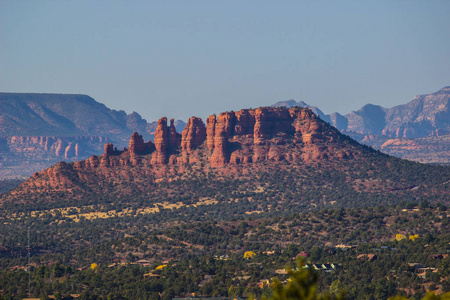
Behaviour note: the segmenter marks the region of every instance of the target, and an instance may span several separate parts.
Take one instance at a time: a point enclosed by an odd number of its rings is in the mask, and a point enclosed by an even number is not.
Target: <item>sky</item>
[[[450,1],[381,0],[377,1],[296,1],[234,0],[98,1],[34,1],[0,0],[0,92],[64,93],[87,94],[110,108],[131,113],[135,111],[150,122],[164,116],[186,121],[191,116],[205,117],[214,113],[269,105],[292,98],[316,106],[326,113],[338,112],[344,115],[369,103],[389,108],[409,102],[417,95],[435,92],[450,83]]]

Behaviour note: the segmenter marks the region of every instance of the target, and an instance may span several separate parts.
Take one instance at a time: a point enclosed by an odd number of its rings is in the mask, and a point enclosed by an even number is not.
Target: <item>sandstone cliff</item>
[[[332,201],[314,193],[322,189],[336,191],[336,185],[345,185],[347,190],[383,195],[397,191],[405,191],[406,195],[416,186],[425,194],[430,192],[445,198],[442,183],[447,181],[434,176],[430,179],[423,175],[424,169],[431,170],[437,174],[444,169],[412,163],[388,156],[356,142],[316,116],[311,110],[300,108],[277,108],[264,107],[256,109],[246,109],[209,116],[206,123],[195,117],[191,117],[180,135],[171,120],[168,124],[167,118],[159,119],[154,142],[146,142],[138,132],[132,134],[127,148],[119,150],[111,143],[105,143],[104,154],[72,163],[62,162],[35,174],[16,189],[1,197],[0,202],[29,201],[84,201],[88,199],[101,199],[108,203],[117,199],[136,201],[150,201],[148,197],[170,197],[174,189],[183,190],[183,186],[194,184],[196,189],[203,189],[202,183],[224,185],[232,181],[238,195],[241,183],[250,191],[267,181],[267,177],[276,176],[272,181],[278,191],[283,195],[283,184],[294,185],[305,192],[304,202],[312,197],[323,204]],[[435,185],[432,189],[427,186],[431,179]],[[332,198],[340,199],[345,198],[343,194]],[[277,180],[279,175],[285,179]],[[278,196],[270,194],[271,199]],[[207,192],[204,197],[212,196]],[[215,190],[220,194],[220,188]]]
[[[104,154],[100,156],[92,156],[86,160],[73,163],[62,163],[38,173],[24,184],[38,190],[50,188],[56,190],[76,189],[80,187],[79,182],[97,181],[100,177],[109,182],[122,182],[132,180],[148,180],[152,181],[169,180],[174,176],[182,176],[192,168],[204,173],[215,173],[228,174],[236,172],[245,173],[251,169],[266,168],[264,165],[314,164],[328,161],[332,164],[360,155],[362,147],[319,118],[310,109],[294,108],[278,108],[265,107],[256,109],[244,109],[237,112],[227,112],[208,117],[206,125],[197,117],[190,118],[181,134],[177,133],[172,120],[167,125],[167,118],[159,119],[154,142],[145,142],[137,132],[133,133],[129,142],[129,147],[119,151],[112,143],[107,143],[104,148]]]
[[[266,107],[252,110],[244,109],[237,112],[227,112],[217,115],[208,116],[206,127],[200,118],[194,117],[189,119],[186,126],[181,135],[176,132],[172,119],[169,127],[165,117],[160,119],[155,133],[154,146],[152,142],[144,143],[142,136],[135,132],[131,137],[128,149],[121,151],[113,150],[112,144],[108,144],[105,150],[105,155],[109,156],[114,154],[124,157],[149,154],[151,165],[182,165],[200,161],[200,153],[206,153],[206,159],[211,167],[222,167],[230,163],[238,164],[272,160],[277,161],[284,160],[295,161],[299,160],[307,162],[330,157],[344,158],[352,156],[349,151],[341,150],[337,143],[328,143],[340,138],[338,131],[321,120],[308,109],[295,108],[285,109]],[[320,145],[328,142],[326,148]]]

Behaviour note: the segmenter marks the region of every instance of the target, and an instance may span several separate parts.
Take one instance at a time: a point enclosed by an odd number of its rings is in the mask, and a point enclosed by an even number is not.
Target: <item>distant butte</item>
[[[142,136],[135,131],[131,136],[128,149],[119,150],[109,143],[104,146],[104,155],[92,156],[88,159],[71,163],[62,162],[40,172],[35,173],[31,179],[24,182],[23,187],[36,191],[49,189],[63,191],[77,189],[83,190],[82,186],[104,178],[112,182],[125,182],[135,179],[157,182],[188,174],[192,167],[205,174],[210,172],[224,174],[245,174],[253,170],[264,169],[270,165],[277,166],[293,164],[311,164],[328,161],[332,164],[342,160],[353,158],[363,152],[371,151],[342,134],[338,130],[322,120],[307,108],[262,107],[255,109],[245,109],[235,112],[226,112],[208,117],[206,124],[199,118],[191,116],[181,134],[176,131],[173,119],[168,125],[166,116],[158,120],[154,141],[145,142]]]
[[[331,141],[339,135],[338,131],[322,122],[311,110],[302,108],[283,108],[263,107],[256,109],[243,109],[237,112],[226,112],[208,117],[206,126],[200,118],[194,117],[190,118],[181,134],[177,133],[172,119],[168,127],[166,117],[160,119],[155,133],[154,144],[150,141],[144,142],[143,138],[136,132],[130,137],[129,148],[122,151],[113,150],[113,144],[106,144],[103,160],[109,160],[110,156],[114,155],[126,160],[141,155],[150,155],[150,165],[175,165],[194,163],[200,161],[199,149],[207,150],[207,157],[211,167],[222,167],[230,163],[235,164],[249,163],[270,160],[278,161],[283,160],[293,161],[298,160],[309,161],[317,159],[335,157],[339,158],[350,157],[351,153],[347,151],[334,151],[318,146],[321,141]],[[288,140],[294,144],[287,149]],[[295,149],[299,151],[290,151]]]
[[[110,143],[106,144],[102,155],[71,163],[61,162],[34,175],[17,188],[1,197],[0,202],[31,201],[68,201],[100,198],[111,202],[116,197],[145,199],[163,185],[161,192],[193,182],[205,182],[236,180],[254,185],[267,176],[288,176],[289,180],[281,184],[295,184],[296,188],[316,191],[325,187],[332,188],[336,185],[345,185],[349,191],[375,193],[409,190],[413,186],[425,186],[424,181],[413,179],[423,168],[436,169],[431,166],[423,166],[384,155],[380,152],[358,143],[315,115],[310,109],[296,107],[290,108],[263,107],[255,109],[245,109],[208,116],[205,124],[200,118],[191,117],[180,135],[175,128],[174,121],[161,118],[155,130],[154,142],[145,140],[137,131],[132,134],[127,148],[120,150]],[[165,184],[171,182],[178,182],[173,187]],[[307,178],[319,178],[316,182]]]

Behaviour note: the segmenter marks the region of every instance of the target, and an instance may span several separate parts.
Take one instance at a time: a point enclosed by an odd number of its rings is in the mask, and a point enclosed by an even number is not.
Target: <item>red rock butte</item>
[[[61,162],[38,173],[21,185],[21,189],[13,192],[15,196],[32,190],[36,194],[51,191],[84,195],[90,188],[94,190],[101,186],[103,192],[118,193],[135,192],[127,189],[132,186],[144,192],[155,183],[187,178],[191,175],[213,174],[216,178],[231,176],[251,176],[260,172],[268,172],[274,168],[280,169],[301,168],[306,165],[322,168],[326,165],[328,169],[347,167],[351,164],[356,165],[375,152],[342,134],[335,128],[318,117],[309,109],[296,107],[288,108],[263,107],[255,109],[245,109],[235,112],[227,112],[207,117],[206,124],[199,118],[191,116],[181,134],[176,132],[173,120],[168,124],[166,117],[159,119],[155,133],[154,142],[145,140],[136,132],[132,134],[127,148],[119,150],[111,143],[107,143],[104,148],[104,154],[72,163]],[[120,186],[123,191],[116,190],[115,186]]]
[[[277,161],[285,160],[290,161],[296,161],[301,160],[306,162],[334,157],[339,158],[347,158],[352,156],[351,150],[342,148],[336,143],[331,143],[340,135],[338,131],[321,120],[310,109],[298,108],[283,108],[264,107],[255,109],[243,109],[237,112],[226,112],[208,117],[205,125],[201,119],[196,117],[189,118],[186,126],[181,133],[177,133],[172,119],[169,126],[165,117],[158,120],[158,126],[155,133],[154,141],[144,142],[143,137],[136,132],[130,137],[129,148],[122,151],[115,150],[112,144],[105,144],[105,153],[99,158],[91,157],[86,164],[93,166],[100,164],[106,166],[127,164],[126,161],[112,161],[111,157],[118,156],[134,165],[138,164],[144,157],[150,156],[150,165],[183,165],[195,163],[204,160],[205,156],[211,167],[222,167],[228,164],[244,164],[270,160]]]

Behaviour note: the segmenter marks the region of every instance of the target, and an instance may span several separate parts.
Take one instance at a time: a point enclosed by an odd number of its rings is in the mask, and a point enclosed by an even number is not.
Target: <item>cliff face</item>
[[[334,156],[332,152],[323,149],[317,145],[326,140],[332,141],[337,131],[324,123],[309,110],[296,108],[287,109],[273,108],[266,107],[253,110],[245,109],[235,112],[227,112],[217,115],[208,116],[206,127],[200,118],[194,117],[189,119],[186,126],[181,135],[176,132],[172,119],[169,127],[165,117],[160,119],[155,134],[155,145],[147,145],[136,131],[131,137],[129,149],[122,153],[132,155],[138,155],[151,154],[151,165],[181,165],[200,161],[199,156],[200,152],[206,151],[206,157],[210,167],[222,167],[230,163],[234,164],[247,163],[270,160],[293,160],[300,159],[306,161]],[[111,155],[112,144],[104,154]],[[292,142],[295,147],[288,146]],[[289,153],[293,150],[298,153]]]
[[[66,159],[79,158],[92,151],[105,143],[109,140],[103,137],[93,136],[60,137],[54,136],[9,136],[1,139],[1,153],[6,154],[21,155],[25,157],[32,156],[55,156],[61,159]]]
[[[0,93],[0,158],[0,170],[0,180],[4,179],[31,176],[35,171],[44,169],[62,160],[69,161],[85,159],[92,155],[101,153],[105,142],[112,141],[122,147],[126,146],[130,136],[134,131],[138,131],[147,139],[153,136],[145,130],[148,124],[138,113],[127,114],[123,111],[112,110],[86,95],[15,93]]]
[[[10,136],[6,137],[0,137],[0,171],[0,179],[15,178],[29,178],[34,172],[42,170],[51,166],[62,160],[71,161],[86,159],[94,153],[101,153],[105,143],[109,142],[108,138],[97,136],[74,136],[70,137],[64,136]]]
[[[228,174],[240,169],[244,173],[250,168],[254,170],[267,165],[275,166],[279,163],[288,164],[313,164],[327,161],[334,163],[356,156],[362,151],[360,145],[340,134],[338,130],[324,122],[308,109],[296,108],[265,108],[249,109],[209,116],[205,125],[201,119],[196,117],[190,118],[181,134],[177,133],[172,119],[169,126],[165,117],[158,121],[154,142],[144,142],[143,137],[136,132],[131,135],[129,147],[118,151],[111,142],[104,146],[104,154],[100,156],[92,156],[86,160],[73,163],[63,163],[35,174],[25,185],[37,190],[49,188],[56,190],[76,189],[78,182],[98,181],[102,178],[107,181],[124,182],[131,180],[169,180],[173,176],[179,176],[193,168],[204,173],[210,172]]]

